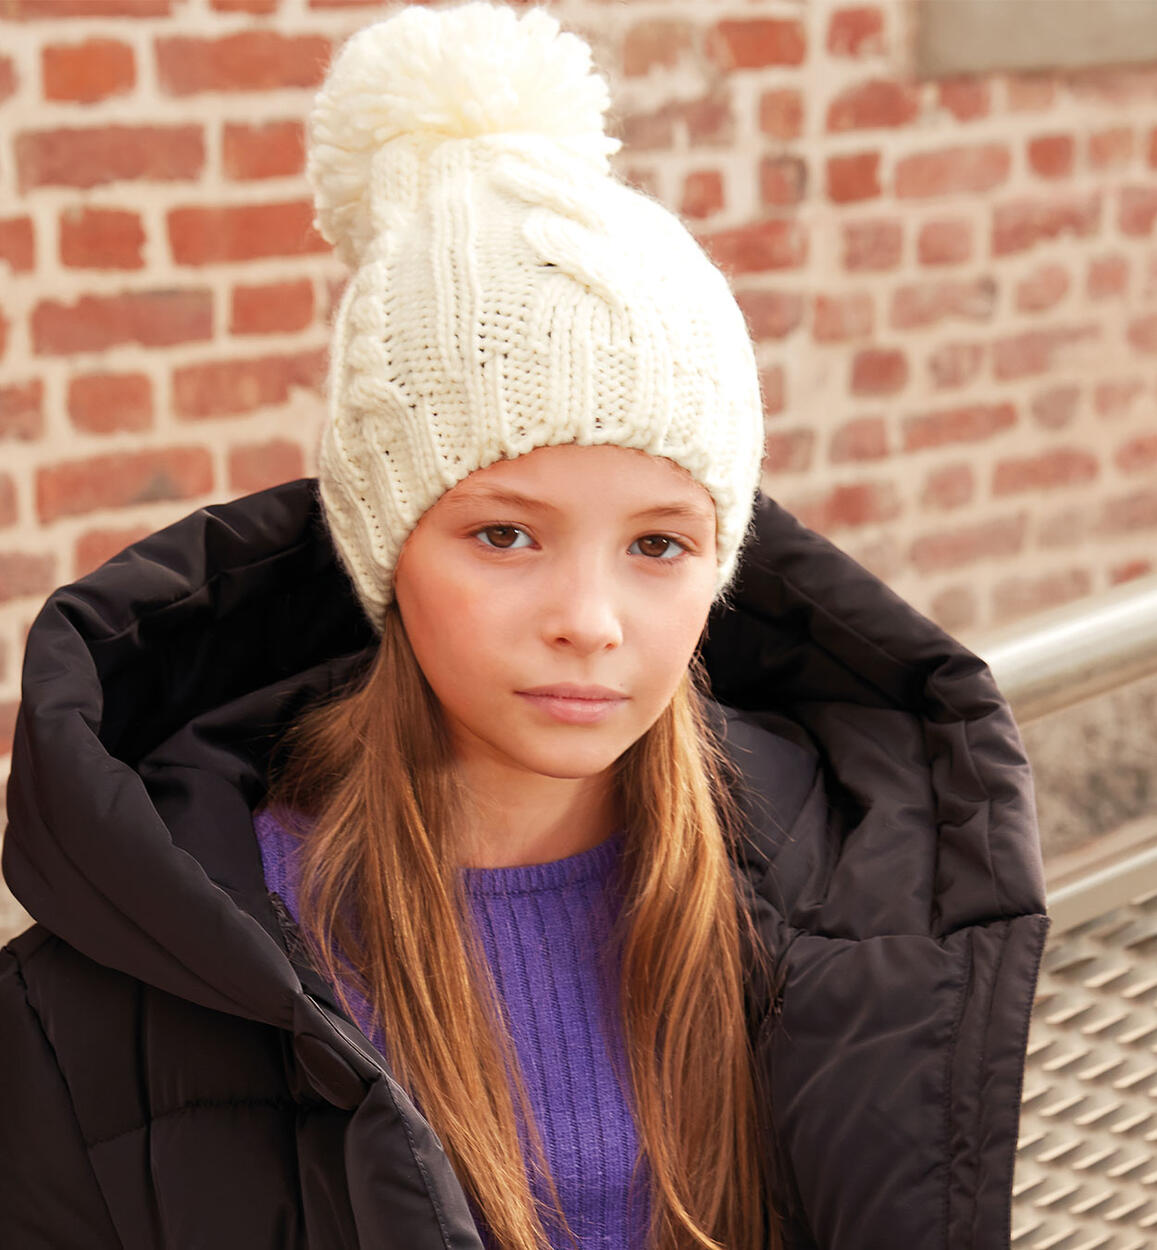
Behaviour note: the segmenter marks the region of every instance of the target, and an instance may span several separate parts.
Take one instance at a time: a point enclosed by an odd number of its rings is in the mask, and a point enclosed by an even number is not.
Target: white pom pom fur
[[[546,135],[601,169],[622,144],[604,133],[603,116],[611,102],[606,82],[592,67],[590,47],[579,36],[561,31],[558,21],[543,9],[516,10],[478,0],[451,7],[411,7],[358,31],[341,47],[309,114],[307,174],[314,188],[317,227],[348,264],[357,264],[373,234],[368,203],[371,163],[384,146],[401,135],[426,135],[431,141],[511,133]]]

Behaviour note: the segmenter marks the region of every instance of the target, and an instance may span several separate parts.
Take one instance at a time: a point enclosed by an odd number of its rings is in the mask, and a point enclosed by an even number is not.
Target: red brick
[[[1129,281],[1129,264],[1127,258],[1120,256],[1091,257],[1088,262],[1086,278],[1086,293],[1089,299],[1094,300],[1106,299],[1126,294]]]
[[[995,255],[1000,256],[1027,249],[1039,242],[1054,239],[1068,232],[1083,238],[1095,234],[1099,228],[1101,215],[1101,193],[1094,192],[1083,196],[1062,198],[1053,196],[1045,200],[1020,200],[997,206],[994,212],[992,246]]]
[[[1154,233],[1154,224],[1157,219],[1157,187],[1123,187],[1120,194],[1118,222],[1121,233],[1130,236],[1146,237]]]
[[[304,168],[304,127],[300,121],[288,120],[259,124],[225,123],[222,136],[222,163],[226,178],[239,181],[300,175]]]
[[[991,108],[991,95],[989,81],[985,79],[971,78],[966,77],[940,82],[938,90],[939,105],[951,114],[957,121],[966,122],[989,116]]]
[[[973,249],[972,225],[967,221],[960,219],[942,219],[925,223],[920,229],[917,246],[919,261],[925,265],[953,265],[971,260]]]
[[[1053,308],[1063,300],[1070,287],[1070,275],[1064,265],[1057,263],[1050,263],[1039,266],[1018,283],[1016,289],[1016,306],[1020,312],[1040,312]]]
[[[896,394],[904,388],[908,379],[908,362],[903,350],[870,348],[857,353],[852,361],[851,390],[854,395],[881,396]]]
[[[833,433],[829,442],[828,456],[831,463],[841,463],[851,461],[878,460],[886,457],[889,451],[886,422],[880,417],[868,417],[850,420],[839,426]]]
[[[892,482],[874,483],[865,482],[833,487],[820,497],[790,502],[788,508],[804,525],[823,533],[839,529],[889,521],[902,514],[902,504],[896,487]]]
[[[873,298],[866,291],[837,296],[818,295],[814,302],[812,333],[816,341],[828,343],[847,341],[871,335],[874,329],[875,313]]]
[[[879,175],[880,154],[876,151],[845,156],[830,157],[827,163],[827,192],[829,199],[837,203],[846,203],[877,197],[881,194]]]
[[[1097,327],[1053,327],[1026,331],[993,344],[994,375],[1000,380],[1008,380],[1046,372],[1052,368],[1058,351],[1084,339],[1096,337]]]
[[[242,205],[227,207],[189,207],[170,210],[166,218],[173,260],[179,264],[195,266],[223,262],[244,261],[274,256],[304,255],[329,251],[329,246],[312,225],[314,210],[312,202],[301,200],[275,204]]]
[[[1116,535],[1142,529],[1157,528],[1157,487],[1147,486],[1128,495],[1104,500],[1095,527],[1097,535]]]
[[[268,15],[275,12],[280,0],[211,0],[211,6],[215,11],[232,12],[243,12],[255,15]]]
[[[975,491],[975,476],[972,466],[966,462],[940,466],[930,471],[925,478],[920,500],[922,507],[927,510],[945,511],[960,507],[972,501]]]
[[[313,35],[286,35],[270,30],[246,29],[214,40],[183,36],[163,37],[156,40],[156,61],[159,87],[168,94],[182,96],[203,92],[266,91],[287,88],[312,88],[320,84],[330,58],[331,46],[329,39]]]
[[[5,0],[4,16],[9,19],[84,17],[114,17],[137,18],[170,16],[174,0]]]
[[[305,328],[313,320],[313,283],[307,279],[256,286],[237,286],[232,293],[232,308],[230,332],[234,334],[256,334],[294,332]]]
[[[1027,148],[1028,159],[1031,170],[1041,177],[1052,179],[1070,176],[1073,169],[1075,149],[1075,141],[1071,135],[1050,135],[1038,137],[1029,141]]]
[[[1080,388],[1073,384],[1064,384],[1047,389],[1035,396],[1032,401],[1031,410],[1033,417],[1040,426],[1050,429],[1061,429],[1070,425],[1075,417],[1080,401]]]
[[[50,300],[41,301],[32,311],[31,328],[34,350],[37,354],[60,355],[89,351],[100,351],[121,343],[137,343],[149,347],[171,346],[180,343],[209,340],[212,336],[212,295],[207,290],[173,290],[134,292],[103,296],[82,296],[72,305]]]
[[[902,426],[904,452],[911,452],[958,442],[982,442],[1015,425],[1017,420],[1015,408],[1011,403],[979,404],[923,414],[905,419]]]
[[[997,496],[1032,490],[1045,490],[1092,481],[1098,476],[1100,467],[1097,457],[1084,449],[1059,447],[1032,456],[1006,459],[996,463],[992,484],[992,493]]]
[[[804,106],[802,94],[796,89],[776,89],[763,92],[760,97],[759,112],[760,131],[777,139],[790,140],[800,137],[803,130]]]
[[[814,429],[803,428],[783,431],[773,431],[766,436],[763,472],[770,473],[803,472],[809,470],[812,466],[816,437]]]
[[[0,387],[0,439],[35,440],[42,436],[44,428],[43,401],[43,382],[38,378],[26,382]]]
[[[693,146],[707,145],[731,146],[735,139],[735,121],[730,92],[725,89],[720,89],[710,95],[681,104],[678,111],[686,128],[689,143]]]
[[[805,198],[808,178],[807,164],[802,158],[791,156],[763,157],[760,163],[760,183],[761,201],[763,205],[774,207],[794,206]]]
[[[733,275],[774,270],[798,268],[806,263],[808,250],[806,230],[799,222],[790,220],[772,220],[707,235],[701,242],[718,266]]]
[[[884,14],[878,7],[857,6],[838,10],[832,14],[828,27],[826,44],[829,54],[839,57],[858,57],[881,54],[884,50]]]
[[[965,386],[977,378],[982,368],[986,349],[983,344],[960,342],[946,342],[935,348],[928,359],[928,367],[931,380],[936,389],[953,389]]]
[[[1086,569],[1071,569],[1061,572],[1051,573],[1033,578],[1020,575],[1005,579],[995,587],[993,599],[996,622],[1002,623],[1025,617],[1087,596],[1092,590],[1091,576]]]
[[[42,50],[43,95],[49,100],[91,103],[116,95],[131,92],[136,82],[135,62],[132,47],[117,40],[93,37],[79,44],[46,46]]]
[[[18,81],[14,63],[10,57],[0,56],[0,103],[16,92]]]
[[[992,316],[996,300],[996,283],[990,276],[966,281],[941,281],[907,284],[896,289],[891,302],[890,324],[899,329],[910,329],[930,326],[950,317],[983,322]]]
[[[85,531],[77,538],[74,548],[74,577],[79,578],[86,575],[132,544],[147,536],[151,531],[147,525],[112,529],[102,528]]]
[[[676,121],[678,117],[678,110],[669,104],[650,112],[628,112],[623,115],[621,121],[622,136],[626,150],[633,153],[649,150],[670,149],[674,143]]]
[[[726,205],[722,172],[715,170],[696,170],[688,174],[684,181],[680,211],[683,215],[697,219],[704,219],[720,211]]]
[[[38,469],[36,476],[37,513],[40,521],[46,524],[64,516],[80,515],[104,508],[124,507],[149,502],[185,499],[208,493],[213,487],[212,456],[204,447],[171,447],[142,451],[112,453],[59,463]]]
[[[18,599],[31,598],[42,598],[56,586],[55,556],[49,553],[44,554],[4,551],[0,553],[0,604],[6,604]]]
[[[250,493],[305,476],[304,458],[301,445],[287,440],[272,440],[263,444],[242,446],[231,450],[229,454],[229,489],[234,492]]]
[[[318,351],[253,359],[212,362],[182,367],[173,372],[173,404],[178,416],[186,420],[244,413],[266,406],[286,403],[292,386],[320,389],[324,373],[326,352]]]
[[[974,627],[978,616],[978,606],[974,589],[969,586],[951,586],[936,594],[931,601],[929,609],[931,617],[941,628],[950,633],[957,633]]]
[[[29,272],[35,268],[35,240],[33,223],[31,217],[23,216],[0,220],[0,259],[7,263],[13,273]]]
[[[1134,144],[1134,132],[1128,127],[1113,127],[1090,135],[1088,141],[1088,160],[1091,167],[1097,170],[1106,170],[1119,169],[1127,165],[1132,159]]]
[[[765,415],[773,415],[783,412],[786,406],[786,395],[787,385],[783,365],[772,365],[761,369],[759,375],[759,381]]]
[[[10,475],[0,473],[0,527],[8,527],[14,525],[18,518],[17,494],[14,481]]]
[[[110,124],[102,127],[72,128],[26,132],[16,135],[14,141],[19,192],[24,193],[36,187],[53,185],[86,188],[122,181],[166,181],[197,180],[203,171],[205,155],[202,129],[199,125],[135,126]]]
[[[786,337],[799,327],[803,320],[804,300],[799,293],[762,290],[749,290],[736,293],[738,302],[742,310],[753,338],[757,340],[776,339]]]
[[[63,211],[60,220],[60,255],[63,265],[74,268],[115,269],[139,269],[144,267],[143,249],[145,242],[145,232],[139,215],[132,211],[73,205]]]
[[[919,113],[919,90],[914,85],[890,80],[872,80],[847,89],[834,99],[828,109],[826,125],[829,132],[840,132],[862,129],[908,126]]]
[[[1021,513],[1013,516],[996,517],[970,525],[954,525],[951,529],[924,534],[913,541],[909,549],[909,561],[923,576],[976,564],[983,560],[1006,558],[1017,554],[1023,548],[1028,526],[1028,514]]]
[[[1149,313],[1132,321],[1128,326],[1127,337],[1132,346],[1139,351],[1147,353],[1157,353],[1157,313]]]
[[[1123,473],[1150,472],[1157,468],[1157,434],[1141,434],[1122,444],[1115,453],[1114,462]]]
[[[849,272],[872,271],[884,271],[896,268],[901,260],[903,244],[903,230],[900,222],[892,220],[872,220],[847,223],[843,229],[843,266]]]
[[[622,41],[622,65],[624,76],[631,77],[647,75],[653,68],[673,68],[695,48],[695,27],[688,21],[657,19],[641,20],[629,27]]]
[[[1014,75],[1009,77],[1007,85],[1008,106],[1013,112],[1042,111],[1051,107],[1056,98],[1056,83],[1045,75],[1029,73],[1024,75]]]
[[[806,56],[806,40],[803,23],[795,19],[752,18],[721,21],[714,26],[708,40],[708,50],[715,61],[726,70],[770,67],[779,65],[796,66],[803,64]]]
[[[1094,408],[1098,416],[1105,419],[1115,419],[1128,415],[1145,390],[1144,384],[1139,379],[1119,379],[1115,378],[1097,383],[1094,389]]]
[[[896,168],[896,195],[901,198],[922,198],[963,194],[982,194],[990,191],[1007,180],[1011,167],[1011,151],[1003,144],[988,144],[971,147],[959,146],[938,151],[909,156],[899,161]]]
[[[656,169],[633,165],[622,170],[622,177],[627,184],[655,197],[661,200],[663,195],[661,184]]]
[[[140,374],[116,374],[102,373],[75,377],[70,380],[67,401],[70,418],[76,428],[93,433],[145,430],[152,425],[153,415],[152,390],[148,377]]]
[[[1115,585],[1148,575],[1154,569],[1151,561],[1143,559],[1134,559],[1112,567],[1109,572],[1109,581],[1111,585]]]

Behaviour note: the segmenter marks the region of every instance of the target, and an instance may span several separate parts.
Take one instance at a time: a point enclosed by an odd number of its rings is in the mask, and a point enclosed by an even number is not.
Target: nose
[[[541,616],[543,635],[552,646],[568,647],[581,655],[591,655],[621,646],[623,639],[622,610],[613,575],[599,558],[562,561],[544,591]]]

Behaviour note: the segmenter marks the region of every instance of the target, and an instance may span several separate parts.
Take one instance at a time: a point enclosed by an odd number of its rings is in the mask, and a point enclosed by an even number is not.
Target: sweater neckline
[[[582,884],[608,880],[625,842],[625,830],[619,829],[595,846],[557,860],[537,864],[483,868],[471,867],[459,869],[468,894],[510,895],[564,890]]]

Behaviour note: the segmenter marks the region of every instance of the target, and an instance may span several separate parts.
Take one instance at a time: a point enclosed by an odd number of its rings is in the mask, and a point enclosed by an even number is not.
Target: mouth
[[[601,723],[627,702],[627,696],[604,687],[563,684],[515,692],[535,707],[541,714],[559,723],[578,725],[591,725]]]

